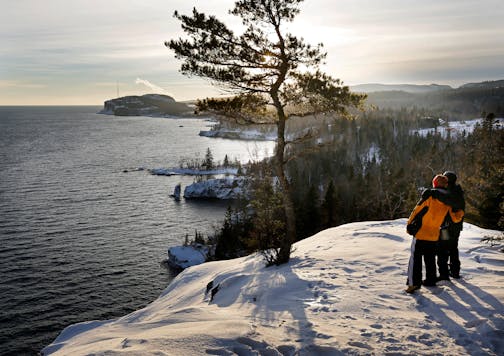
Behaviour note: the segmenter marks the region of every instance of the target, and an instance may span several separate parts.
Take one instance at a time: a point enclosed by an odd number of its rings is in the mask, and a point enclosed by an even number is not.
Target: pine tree
[[[336,217],[337,209],[336,193],[335,190],[334,181],[331,179],[326,192],[322,205],[322,209],[324,218],[323,227],[326,228],[332,227],[337,225]]]
[[[236,221],[233,220],[233,212],[230,206],[229,208],[228,206],[225,216],[224,222],[220,232],[217,237],[217,241],[215,251],[215,258],[218,260],[226,259],[236,257],[238,256],[239,244],[239,235],[238,237],[235,230]]]
[[[469,148],[467,158],[468,162],[473,169],[467,176],[466,194],[470,209],[468,213],[468,218],[476,220],[484,227],[494,229],[500,229],[499,225],[504,215],[502,208],[504,197],[504,130],[494,128],[494,122],[495,118],[494,114],[490,113],[485,118],[482,126],[476,128],[472,136],[469,137],[468,144]]]
[[[262,253],[266,261],[267,265],[272,265],[277,263],[282,247],[285,234],[285,219],[282,196],[273,184],[273,179],[268,175],[256,180],[254,190],[254,199],[250,202],[253,210],[252,222],[252,228],[249,237],[246,242],[249,249],[258,250]]]
[[[205,170],[210,170],[214,169],[214,160],[213,155],[209,147],[207,150],[205,156],[203,165],[205,168]]]
[[[292,21],[300,12],[299,5],[303,0],[237,0],[230,14],[240,17],[245,28],[241,35],[237,35],[214,16],[208,16],[193,9],[192,16],[182,15],[175,11],[175,17],[182,22],[182,28],[190,38],[167,41],[165,45],[174,51],[177,58],[183,60],[181,70],[182,74],[204,77],[235,94],[257,96],[259,104],[262,98],[268,98],[276,114],[277,136],[277,143],[275,155],[275,172],[281,186],[283,206],[286,219],[286,235],[283,239],[276,263],[280,264],[289,261],[292,246],[296,238],[294,206],[291,197],[291,187],[285,173],[286,158],[285,153],[287,143],[285,135],[286,122],[290,114],[328,112],[348,115],[347,106],[360,106],[366,96],[352,94],[347,86],[343,86],[339,79],[334,79],[320,71],[319,67],[326,56],[320,44],[314,47],[305,43],[302,39],[285,32],[285,24]],[[289,114],[285,109],[288,105],[297,111]],[[305,67],[311,71],[302,71]]]
[[[296,212],[297,231],[298,235],[298,240],[311,236],[320,230],[320,216],[319,195],[315,185],[313,183],[303,195],[300,195],[301,200],[298,201]]]

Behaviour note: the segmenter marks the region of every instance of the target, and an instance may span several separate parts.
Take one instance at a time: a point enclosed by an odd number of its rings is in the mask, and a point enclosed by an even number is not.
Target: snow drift
[[[460,249],[463,278],[420,290],[414,296],[404,293],[411,238],[405,232],[405,219],[390,221],[353,223],[324,231],[297,243],[290,262],[282,266],[266,268],[260,255],[253,255],[233,260],[206,263],[186,269],[168,287],[158,299],[143,309],[116,320],[76,324],[65,329],[54,342],[43,350],[44,355],[122,354],[163,355],[316,355],[413,354],[502,355],[504,350],[504,255],[499,249],[503,248],[480,242],[482,237],[499,233],[465,224],[460,240]]]

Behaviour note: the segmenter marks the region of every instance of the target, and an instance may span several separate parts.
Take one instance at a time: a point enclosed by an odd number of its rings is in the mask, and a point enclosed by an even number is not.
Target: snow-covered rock
[[[263,131],[255,129],[251,129],[246,127],[242,128],[236,128],[232,129],[228,128],[223,128],[206,131],[200,131],[199,136],[209,137],[214,138],[221,138],[242,140],[271,141],[275,141],[277,137],[276,128],[268,131]]]
[[[244,194],[245,190],[246,179],[241,177],[228,177],[230,178],[210,179],[205,181],[197,182],[185,187],[183,196],[187,199],[220,199],[225,200],[236,199]]]
[[[227,174],[232,175],[236,175],[238,171],[238,168],[228,167],[220,167],[210,170],[206,170],[183,168],[159,168],[149,169],[149,172],[154,175],[162,175],[166,176],[179,175],[225,175]]]
[[[173,267],[179,269],[183,269],[203,263],[207,260],[209,251],[209,247],[204,245],[198,244],[193,244],[186,246],[180,246],[170,247],[168,250],[168,264]]]
[[[116,320],[76,324],[65,329],[54,342],[43,350],[43,355],[108,355],[117,354],[140,355],[393,355],[503,355],[504,346],[504,253],[500,252],[503,243],[493,245],[481,242],[482,237],[503,234],[465,223],[459,243],[463,279],[440,283],[437,287],[423,287],[412,295],[405,294],[406,271],[410,253],[411,238],[406,233],[406,219],[389,221],[351,223],[323,231],[296,244],[289,263],[266,268],[259,254],[231,260],[210,262],[188,268],[176,277],[158,299],[144,308]]]

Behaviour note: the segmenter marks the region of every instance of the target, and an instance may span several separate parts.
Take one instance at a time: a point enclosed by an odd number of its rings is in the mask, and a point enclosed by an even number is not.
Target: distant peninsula
[[[160,94],[148,94],[140,96],[126,96],[104,101],[104,108],[99,114],[104,114],[120,116],[192,116],[194,109],[187,104],[182,102],[178,102],[173,98],[169,96]]]

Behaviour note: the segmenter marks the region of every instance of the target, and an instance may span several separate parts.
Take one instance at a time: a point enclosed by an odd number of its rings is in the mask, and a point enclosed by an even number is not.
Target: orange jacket
[[[421,218],[421,226],[417,233],[413,236],[419,240],[438,241],[440,232],[440,228],[444,220],[447,213],[449,213],[452,219],[452,221],[456,223],[461,221],[464,215],[464,211],[460,210],[453,212],[451,207],[430,196],[426,199],[419,202],[415,207],[408,220],[408,225],[414,220],[416,215],[427,206],[427,210]]]

